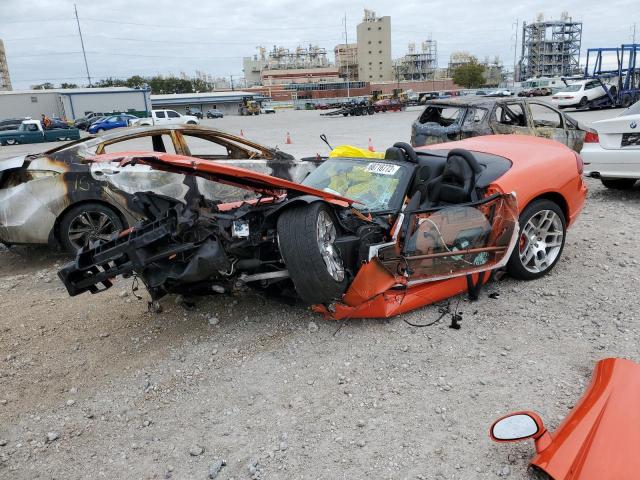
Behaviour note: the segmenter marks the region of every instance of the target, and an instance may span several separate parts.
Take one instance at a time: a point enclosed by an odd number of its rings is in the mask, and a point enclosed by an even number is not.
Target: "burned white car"
[[[457,140],[484,135],[505,134],[516,134],[543,137],[558,141],[579,153],[583,145],[586,132],[594,131],[580,124],[576,120],[542,101],[528,100],[512,97],[497,98],[481,97],[459,97],[449,99],[428,101],[423,111],[412,125],[411,144],[415,147]]]
[[[134,128],[96,137],[90,136],[38,154],[17,157],[0,161],[0,242],[6,244],[46,244],[75,252],[92,240],[109,238],[114,233],[134,224],[143,217],[131,207],[131,197],[138,191],[151,191],[183,201],[195,196],[203,195],[211,200],[232,199],[240,193],[232,187],[224,189],[205,180],[169,172],[153,171],[147,166],[110,167],[106,168],[94,160],[101,155],[126,151],[151,151],[189,156],[213,162],[221,162],[293,181],[300,181],[317,165],[318,161],[298,161],[285,152],[258,144],[228,133],[204,127],[187,125],[177,126]],[[85,161],[90,157],[95,158],[90,162]]]

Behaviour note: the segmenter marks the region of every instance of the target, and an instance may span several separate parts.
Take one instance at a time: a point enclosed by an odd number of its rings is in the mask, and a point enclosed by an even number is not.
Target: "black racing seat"
[[[428,208],[441,205],[452,204],[466,203],[474,200],[474,190],[476,186],[476,177],[483,169],[471,152],[461,149],[453,149],[449,152],[441,175],[428,182],[426,186],[426,198],[423,198],[419,208]]]

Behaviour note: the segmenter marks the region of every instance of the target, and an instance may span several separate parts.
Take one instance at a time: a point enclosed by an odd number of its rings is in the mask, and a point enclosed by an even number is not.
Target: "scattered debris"
[[[222,459],[218,459],[211,464],[209,468],[208,474],[208,478],[211,479],[215,479],[223,467],[226,466],[226,461]]]

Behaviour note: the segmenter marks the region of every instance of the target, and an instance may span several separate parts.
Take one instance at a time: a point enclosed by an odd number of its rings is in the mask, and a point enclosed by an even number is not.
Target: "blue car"
[[[133,115],[123,114],[106,117],[94,123],[88,128],[88,132],[92,134],[98,133],[116,128],[126,127],[129,126],[129,122],[134,119],[139,118]]]

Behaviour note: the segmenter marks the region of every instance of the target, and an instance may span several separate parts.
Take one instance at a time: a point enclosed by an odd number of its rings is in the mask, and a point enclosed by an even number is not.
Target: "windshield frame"
[[[352,198],[355,202],[353,207],[364,213],[369,213],[379,215],[399,213],[403,206],[406,194],[409,186],[414,176],[416,168],[419,165],[410,162],[375,158],[347,157],[330,157],[309,174],[300,184],[321,190],[323,189],[305,182],[317,171],[325,165],[342,161],[353,162],[362,162],[363,164],[372,163],[382,163],[400,166],[404,174],[400,177],[395,190],[388,202],[388,208],[375,210],[371,210],[366,207],[360,208],[363,203],[359,203],[358,199]],[[345,193],[340,195],[349,198]]]

